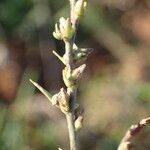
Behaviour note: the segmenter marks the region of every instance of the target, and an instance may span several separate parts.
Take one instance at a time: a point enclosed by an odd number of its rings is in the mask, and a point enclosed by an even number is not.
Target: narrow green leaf
[[[37,83],[30,79],[28,80],[44,94],[42,95],[46,95],[44,96],[51,102],[52,95],[46,90]]]
[[[63,58],[64,57],[62,57],[57,53],[53,50],[54,51],[52,51],[55,56],[64,64],[65,64]]]

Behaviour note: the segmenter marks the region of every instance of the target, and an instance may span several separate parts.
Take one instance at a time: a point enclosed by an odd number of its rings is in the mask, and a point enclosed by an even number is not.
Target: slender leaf
[[[52,95],[46,90],[37,83],[30,79],[29,81],[43,93],[43,96],[44,94],[46,98],[51,102]]]

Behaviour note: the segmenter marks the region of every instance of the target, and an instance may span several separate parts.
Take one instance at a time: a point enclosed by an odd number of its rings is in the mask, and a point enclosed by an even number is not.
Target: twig
[[[74,114],[76,102],[76,99],[77,95],[76,97],[77,92],[76,88],[71,87],[73,88],[68,87],[68,89],[67,90],[70,96],[70,112],[66,114],[66,118],[67,122],[69,135],[70,143],[70,150],[79,150],[76,132],[75,133],[74,118],[75,114]],[[75,20],[74,15],[74,10],[75,2],[77,1],[73,0],[68,0],[70,1],[71,13],[71,20],[74,30],[74,32],[71,39],[69,40],[71,41],[65,42],[65,49],[66,53],[65,54],[67,59],[66,62],[66,66],[68,66],[71,70],[72,73],[73,69],[73,45],[75,41],[75,38],[77,30],[77,20]]]
[[[53,54],[57,57],[64,63],[65,67],[62,72],[64,82],[67,88],[68,89],[62,88],[61,88],[59,92],[51,97],[49,93],[49,92],[44,89],[34,81],[30,80],[34,86],[35,86],[51,101],[52,105],[53,105],[59,108],[66,116],[67,123],[69,135],[70,145],[70,150],[79,150],[79,146],[77,138],[76,131],[82,126],[82,122],[83,118],[81,115],[80,117],[75,114],[75,110],[77,107],[77,98],[76,100],[77,94],[77,88],[79,80],[86,66],[87,65],[83,64],[82,65],[75,68],[75,61],[78,56],[78,60],[82,59],[81,55],[87,57],[88,55],[88,48],[85,49],[85,51],[81,51],[84,49],[81,49],[76,46],[76,50],[74,50],[75,40],[78,24],[79,20],[83,14],[86,4],[85,0],[74,0],[69,0],[71,9],[70,13],[70,17],[66,19],[62,16],[59,20],[59,24],[55,23],[55,29],[53,33],[54,37],[59,40],[63,40],[65,44],[65,53],[62,57],[54,51],[53,50]],[[76,125],[75,127],[75,123],[76,121]]]
[[[68,128],[70,143],[70,150],[78,150],[78,144],[76,135],[75,131],[74,122],[74,109],[76,101],[76,89],[72,88],[68,88],[67,90],[69,95],[70,95],[70,112],[65,114],[67,115],[66,116]],[[73,47],[72,46],[71,41],[69,42],[65,42],[65,44],[66,54],[65,54],[67,59],[66,62],[66,66],[70,68],[72,73],[73,58],[72,60],[72,51]]]
[[[68,90],[67,90],[70,96],[70,112],[66,114],[66,116],[68,128],[70,143],[70,150],[78,150],[78,145],[77,136],[75,132],[74,121],[74,112],[76,101],[76,89],[74,88],[68,88]],[[75,38],[75,36],[73,35],[74,38],[70,38],[72,39],[68,42],[65,42],[65,48],[66,52],[65,54],[67,59],[66,62],[66,66],[68,66],[71,70],[72,73],[73,65],[73,60],[72,55],[73,57],[72,53],[73,49],[73,45]],[[75,32],[74,35],[76,33],[76,29],[75,28]]]
[[[149,124],[150,124],[150,117],[147,118],[143,119],[138,123],[139,124],[133,125],[127,130],[127,131],[124,137],[123,137],[121,142],[118,148],[118,150],[132,150],[133,148],[132,141],[134,137],[136,137],[137,134],[145,127]]]
[[[75,130],[74,123],[74,115],[71,111],[71,113],[68,113],[66,116],[67,124],[69,133],[70,145],[70,150],[78,150],[78,143]]]

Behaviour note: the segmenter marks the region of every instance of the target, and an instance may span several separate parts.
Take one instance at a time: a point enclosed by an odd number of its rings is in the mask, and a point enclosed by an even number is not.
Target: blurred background
[[[79,133],[82,150],[115,150],[128,127],[141,119],[150,115],[150,0],[89,0],[86,13],[79,26],[76,44],[82,47],[93,47],[94,51],[87,60],[87,68],[78,91],[78,98],[85,110],[84,126]],[[52,55],[52,50],[56,50],[61,56],[64,52],[63,42],[55,40],[52,36],[54,25],[62,15],[67,17],[69,12],[69,5],[67,0],[1,0],[0,3],[0,150],[53,150],[59,148],[68,149],[68,136],[65,118],[63,114],[57,109],[51,106],[48,100],[36,89],[29,83],[29,78],[31,78],[53,94],[57,92],[64,85],[62,80],[61,71],[64,67],[58,59]],[[135,140],[136,150],[150,150],[150,128],[146,128]]]

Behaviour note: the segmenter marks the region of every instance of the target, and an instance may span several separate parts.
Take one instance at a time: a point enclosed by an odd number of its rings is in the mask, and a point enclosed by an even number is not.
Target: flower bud
[[[60,26],[59,24],[61,34],[63,35],[61,36],[64,36],[66,28],[66,21],[64,17],[61,17],[59,20]]]
[[[79,68],[74,69],[72,73],[72,77],[77,81],[80,79],[82,75],[84,70],[85,70],[86,64],[84,64],[78,67]]]
[[[72,71],[72,74],[71,71],[70,67],[65,67],[62,73],[63,74],[63,78],[65,85],[69,88],[76,88],[78,82],[81,77],[86,66],[85,64],[82,65]]]
[[[69,111],[69,98],[70,98],[68,94],[67,93],[64,88],[61,88],[60,92],[59,93],[60,97],[59,98],[59,106],[62,112],[65,113]]]
[[[78,116],[78,117],[75,121],[74,125],[77,132],[82,126],[83,124],[83,116],[81,115],[82,116]]]
[[[73,60],[76,62],[81,62],[87,59],[88,55],[94,50],[91,48],[78,48],[74,43],[73,48]]]
[[[52,105],[56,105],[59,109],[60,108],[63,113],[65,113],[69,111],[69,95],[67,93],[64,88],[61,88],[59,93],[55,94],[52,98]]]
[[[72,36],[72,34],[74,30],[72,26],[71,21],[68,17],[66,20],[66,38],[69,38],[69,40]]]
[[[87,5],[87,2],[84,0],[78,0],[75,5],[74,12],[75,19],[80,19],[81,17],[84,13],[84,11]]]
[[[60,31],[64,40],[69,40],[72,36],[74,30],[71,24],[71,20],[69,18],[65,19],[66,18],[62,17],[59,19],[60,25]]]
[[[55,96],[54,94],[51,100],[53,107],[54,105],[58,106],[59,96],[59,94],[55,94]]]
[[[71,74],[71,70],[70,67],[65,67],[63,70],[62,75],[63,73],[63,78],[64,82],[67,87],[74,87],[75,85],[74,79],[73,78]]]
[[[53,35],[56,39],[60,40],[64,39],[62,40],[69,40],[72,36],[74,30],[72,26],[71,21],[69,18],[65,19],[64,17],[61,17],[59,20],[59,29],[57,24],[55,24],[55,30],[55,32],[54,30]]]
[[[93,48],[82,48],[79,50],[87,55],[89,55],[93,50]]]

